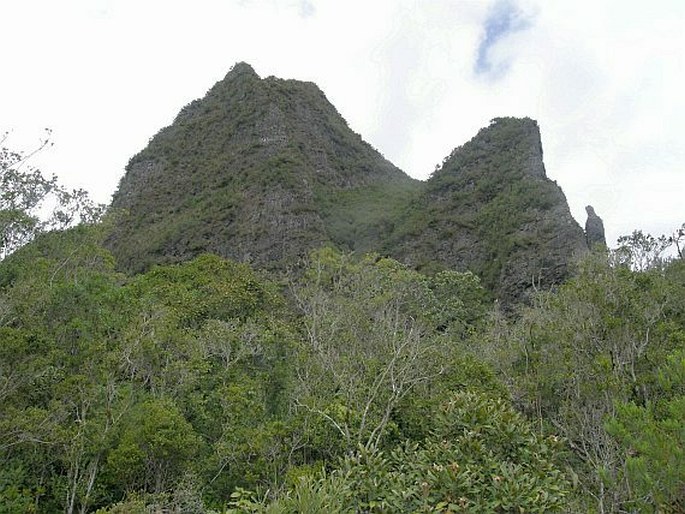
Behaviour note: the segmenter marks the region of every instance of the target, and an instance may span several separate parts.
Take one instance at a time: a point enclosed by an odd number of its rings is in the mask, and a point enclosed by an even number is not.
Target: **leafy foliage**
[[[618,250],[591,254],[579,262],[571,279],[554,290],[537,291],[529,305],[492,305],[482,283],[499,292],[531,289],[519,277],[543,264],[555,270],[550,276],[535,278],[535,288],[567,275],[558,266],[557,225],[537,222],[551,212],[564,216],[557,190],[544,179],[536,125],[528,120],[501,119],[449,157],[421,192],[352,133],[314,85],[258,78],[247,65],[240,65],[202,101],[193,103],[131,163],[129,189],[156,177],[161,169],[175,169],[175,179],[129,201],[157,201],[152,210],[124,213],[64,230],[45,230],[70,224],[84,203],[35,171],[22,172],[20,155],[4,152],[2,216],[7,254],[0,264],[0,512],[507,512],[681,512],[684,508],[685,328],[685,260],[663,258],[665,247],[682,243],[681,231],[660,239],[638,232],[621,239]],[[347,250],[367,250],[382,240],[402,247],[413,268],[377,254],[343,253],[327,245],[311,252],[294,273],[278,280],[248,266],[203,252],[215,227],[241,233],[222,240],[233,247],[212,249],[247,259],[254,248],[239,242],[253,237],[265,259],[285,259],[327,241]],[[62,209],[48,226],[34,214],[47,194],[57,194]],[[125,269],[147,270],[133,277],[118,273],[115,257],[102,245],[120,238],[129,242],[119,253]],[[221,135],[201,141],[192,135],[211,126]],[[551,250],[527,267],[532,247]],[[459,231],[459,252],[444,246]],[[154,265],[162,254],[177,264]],[[176,190],[193,193],[174,203]],[[460,252],[470,253],[462,262],[449,260]],[[205,145],[216,158],[205,162]],[[229,112],[235,124],[222,123]]]
[[[587,257],[580,265],[577,276],[561,287],[558,292],[539,295],[536,305],[524,310],[521,317],[513,323],[500,320],[492,326],[489,341],[478,352],[488,355],[509,379],[519,406],[541,425],[564,436],[573,450],[571,462],[580,481],[595,498],[599,509],[612,512],[636,509],[636,505],[666,508],[662,500],[640,496],[638,484],[647,479],[651,494],[677,494],[678,487],[649,482],[649,473],[643,464],[649,457],[636,457],[642,450],[639,441],[642,436],[651,441],[651,452],[668,440],[678,452],[677,430],[672,435],[660,434],[659,416],[681,416],[677,406],[682,398],[675,389],[673,398],[664,394],[659,363],[666,362],[669,356],[683,349],[685,284],[682,273],[682,261],[635,272],[625,265],[612,265],[613,259],[602,253]],[[679,472],[664,461],[661,469],[676,476]]]
[[[561,443],[554,437],[542,438],[534,433],[520,415],[516,414],[506,402],[488,398],[481,394],[461,392],[444,401],[434,413],[429,436],[421,442],[406,442],[388,451],[362,449],[344,458],[335,471],[319,478],[305,477],[292,490],[268,505],[262,505],[239,496],[235,502],[235,512],[263,511],[277,513],[316,512],[368,512],[372,513],[395,512],[556,512],[566,507],[569,484],[552,460]]]
[[[100,219],[105,206],[93,204],[84,190],[69,190],[57,183],[56,177],[47,178],[38,170],[26,164],[30,158],[51,144],[49,140],[50,131],[46,128],[46,138],[40,142],[40,146],[28,155],[13,151],[3,146],[0,147],[0,260],[34,238],[37,234],[50,230],[65,228],[79,222],[92,223]],[[9,135],[5,134],[0,139],[0,145],[4,145]],[[49,214],[40,213],[49,209]]]
[[[685,430],[683,422],[685,418],[685,351],[681,347],[668,358],[663,366],[657,368],[657,386],[655,399],[643,405],[632,402],[619,404],[613,417],[607,421],[607,431],[617,439],[626,450],[625,474],[630,486],[629,506],[642,512],[682,512],[685,508],[685,492],[682,487],[685,482]]]
[[[361,444],[368,450],[379,446],[400,403],[418,387],[427,386],[449,370],[449,357],[454,335],[462,334],[477,316],[478,304],[466,308],[461,297],[476,296],[482,291],[474,275],[443,273],[432,281],[392,260],[370,255],[360,260],[350,259],[327,248],[314,254],[302,286],[295,287],[294,296],[303,315],[306,337],[297,374],[300,378],[296,395],[297,405],[326,419],[337,431],[348,451]],[[431,286],[435,286],[442,298],[448,295],[451,301],[441,301]]]
[[[248,268],[207,256],[180,267],[156,270],[130,281],[114,272],[112,258],[100,245],[103,229],[83,226],[66,232],[48,234],[4,260],[0,269],[1,302],[3,306],[0,381],[0,458],[3,470],[2,508],[25,504],[42,511],[87,511],[137,493],[158,495],[179,487],[189,473],[201,473],[197,480],[208,481],[219,476],[238,452],[227,453],[237,441],[253,441],[260,430],[274,434],[272,418],[282,405],[283,361],[290,336],[286,324],[270,315],[285,308],[277,291]],[[241,474],[239,466],[225,479],[254,486],[274,463],[264,455],[264,468]],[[246,461],[243,470],[253,466]]]
[[[478,487],[492,487],[491,473],[511,473],[511,486],[487,500],[518,503],[542,490],[563,502],[566,480],[551,461],[547,482],[532,477],[522,463],[537,453],[504,453],[498,445],[514,441],[510,432],[494,436],[499,430],[517,430],[526,424],[510,410],[505,392],[488,368],[464,354],[464,345],[483,327],[486,298],[474,274],[446,272],[428,278],[389,259],[372,256],[357,258],[326,249],[313,253],[307,271],[285,291],[296,302],[292,307],[277,286],[245,266],[206,254],[185,264],[152,268],[148,273],[128,278],[117,273],[111,255],[100,246],[108,227],[83,225],[67,231],[45,234],[0,264],[2,363],[0,370],[0,504],[4,510],[135,512],[152,508],[202,512],[232,504],[270,509],[239,488],[274,492],[274,507],[295,497],[322,505],[347,505],[345,494],[360,504],[372,500],[362,485],[379,461],[389,485],[409,484],[414,476],[450,463],[443,460],[452,454],[471,475],[484,474],[463,491],[475,495]],[[424,499],[419,490],[407,489],[406,505],[429,504],[449,495],[455,483],[439,479],[435,495]],[[486,428],[490,411],[503,416],[491,439],[472,438],[471,422]],[[545,445],[528,431],[519,445]],[[447,433],[459,418],[465,423],[463,430]],[[481,446],[494,445],[491,453],[480,455]],[[338,496],[322,499],[320,487]],[[326,468],[331,483],[317,474]],[[450,439],[450,453],[439,445]],[[479,409],[480,419],[465,420]],[[454,410],[444,400],[455,397]],[[406,470],[401,459],[414,462]]]

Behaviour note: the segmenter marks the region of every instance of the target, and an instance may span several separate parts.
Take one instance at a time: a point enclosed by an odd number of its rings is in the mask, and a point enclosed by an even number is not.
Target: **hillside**
[[[589,205],[585,237],[569,214],[562,190],[545,176],[538,125],[530,119],[498,118],[450,155],[427,182],[412,181],[353,133],[315,85],[260,77],[241,63],[203,99],[189,105],[132,160],[114,201],[119,209],[100,218],[85,196],[56,198],[58,218],[71,228],[31,227],[35,205],[46,185],[60,187],[35,169],[22,169],[19,155],[0,147],[0,179],[10,186],[0,213],[5,242],[17,242],[0,260],[0,513],[191,514],[407,513],[602,512],[685,513],[685,295],[684,224],[666,237],[634,231],[611,250],[605,246],[602,221]],[[85,212],[80,223],[66,214]]]
[[[0,263],[0,512],[143,514],[147,512],[254,513],[523,512],[683,512],[685,438],[682,429],[685,383],[685,264],[682,260],[635,272],[615,257],[644,258],[638,238],[613,256],[598,252],[585,257],[570,280],[511,317],[504,317],[487,301],[474,274],[443,271],[428,277],[386,257],[345,255],[328,247],[314,252],[302,273],[289,281],[287,290],[246,265],[209,255],[128,277],[115,271],[112,256],[101,247],[103,225],[85,225],[42,235]]]
[[[453,151],[425,184],[422,192],[404,213],[386,247],[399,259],[419,269],[447,268],[461,270],[469,269],[481,276],[485,285],[501,299],[509,302],[519,299],[534,286],[559,284],[567,277],[569,261],[587,251],[583,231],[572,217],[565,197],[560,187],[546,177],[539,129],[536,122],[529,119],[497,118],[467,143]]]
[[[206,251],[271,269],[294,262],[312,249],[330,241],[350,250],[369,250],[385,225],[393,221],[393,203],[411,193],[417,184],[383,157],[349,128],[344,120],[314,84],[273,78],[260,79],[249,65],[240,62],[200,100],[193,101],[181,111],[172,125],[160,131],[143,151],[131,159],[111,206],[128,212],[117,227],[109,243],[122,268],[136,273],[155,263],[184,261]]]
[[[329,243],[344,251],[377,251],[429,273],[442,269],[471,270],[480,275],[488,289],[505,302],[517,301],[533,286],[547,287],[560,283],[567,275],[567,264],[586,248],[583,232],[571,216],[562,190],[545,176],[539,129],[530,119],[498,119],[463,146],[455,149],[427,182],[419,182],[406,175],[355,134],[315,84],[291,80],[260,78],[249,65],[240,62],[202,98],[183,108],[172,125],[161,130],[140,153],[131,159],[111,206],[124,213],[107,242],[123,271],[142,272],[154,264],[183,262],[206,251],[271,270],[290,269],[313,249]]]

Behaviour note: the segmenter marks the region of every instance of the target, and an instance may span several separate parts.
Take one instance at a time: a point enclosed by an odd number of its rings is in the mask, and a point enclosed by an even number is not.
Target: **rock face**
[[[588,248],[592,249],[598,245],[606,249],[606,241],[603,221],[596,213],[591,205],[586,206],[587,219],[585,225],[585,235]]]
[[[108,242],[121,268],[129,272],[141,272],[153,264],[184,261],[202,252],[211,252],[260,267],[277,268],[293,263],[311,249],[332,241],[347,249],[361,249],[353,243],[368,244],[394,214],[392,208],[382,211],[366,208],[383,189],[388,191],[387,205],[392,204],[395,196],[403,197],[419,186],[355,134],[315,84],[274,78],[261,79],[248,64],[239,63],[200,100],[196,100],[182,109],[171,126],[162,129],[142,152],[132,158],[113,198],[112,207],[123,213]],[[368,210],[372,210],[353,231],[346,224]]]
[[[498,118],[469,142],[454,150],[428,181],[422,183],[408,177],[353,132],[315,84],[271,77],[262,80],[249,65],[240,62],[202,98],[184,107],[170,126],[162,129],[128,165],[111,205],[119,214],[107,243],[123,271],[140,272],[157,263],[181,262],[206,251],[275,271],[290,267],[313,248],[330,243],[346,251],[380,251],[428,273],[441,269],[472,270],[481,276],[485,286],[506,304],[521,300],[532,287],[546,288],[566,278],[569,260],[586,249],[584,233],[572,218],[562,190],[546,177],[538,126],[530,119]]]
[[[586,251],[583,231],[572,217],[562,190],[545,175],[539,129],[536,122],[529,119],[499,118],[483,129],[469,142],[453,151],[427,182],[424,191],[408,212],[390,244],[398,257],[420,269],[448,268],[460,270],[470,269],[480,275],[484,283],[505,304],[524,299],[528,292],[536,287],[545,288],[563,281],[568,276],[568,264],[574,257]]]

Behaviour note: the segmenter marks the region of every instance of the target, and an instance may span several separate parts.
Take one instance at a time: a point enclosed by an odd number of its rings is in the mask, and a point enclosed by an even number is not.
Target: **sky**
[[[677,0],[303,0],[1,0],[1,9],[0,133],[10,132],[4,146],[30,152],[50,127],[54,145],[34,157],[31,163],[68,186],[86,189],[96,201],[108,203],[129,160],[191,100],[202,97],[237,61],[249,62],[259,75],[315,81],[355,131],[396,165],[415,178],[426,179],[449,152],[469,140],[495,116],[529,116],[540,124],[547,175],[563,188],[575,219],[583,226],[588,203],[602,216],[610,247],[618,236],[640,229],[655,235],[668,234],[685,222],[685,1]]]

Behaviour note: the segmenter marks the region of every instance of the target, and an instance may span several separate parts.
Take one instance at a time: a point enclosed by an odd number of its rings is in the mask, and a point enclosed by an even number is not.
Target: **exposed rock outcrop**
[[[605,248],[607,247],[603,221],[596,213],[591,205],[586,206],[587,219],[585,225],[585,237],[588,248],[592,249],[598,246]]]

